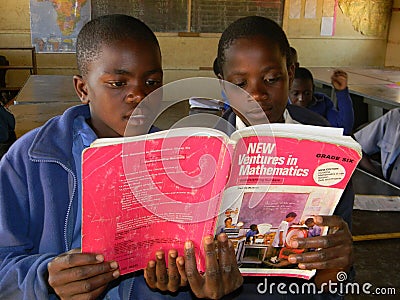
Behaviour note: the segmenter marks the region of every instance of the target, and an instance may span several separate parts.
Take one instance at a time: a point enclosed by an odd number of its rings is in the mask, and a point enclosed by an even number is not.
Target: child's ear
[[[86,84],[85,80],[79,75],[75,75],[73,78],[74,87],[77,94],[83,104],[88,104],[89,102]]]
[[[294,64],[291,64],[288,68],[289,85],[289,89],[290,89],[294,80],[295,66]]]

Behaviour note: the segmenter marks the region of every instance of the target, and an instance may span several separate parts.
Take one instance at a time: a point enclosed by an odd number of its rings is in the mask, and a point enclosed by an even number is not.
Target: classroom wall
[[[395,0],[393,4],[391,21],[388,39],[385,66],[392,67],[400,67],[400,0]]]
[[[372,66],[381,67],[388,64],[400,67],[400,59],[395,53],[399,53],[399,14],[396,10],[392,19],[389,44],[387,50],[387,32],[381,36],[367,36],[362,34],[354,29],[348,17],[344,15],[340,9],[337,10],[336,31],[334,37],[324,37],[320,35],[321,18],[326,11],[326,7],[336,2],[333,0],[316,0],[316,18],[310,19],[290,19],[288,12],[291,1],[286,1],[283,25],[291,43],[298,50],[300,63],[306,66]],[[166,83],[177,79],[194,76],[214,76],[210,68],[216,53],[219,34],[201,34],[197,37],[182,37],[175,33],[157,33],[162,49]],[[29,0],[1,0],[0,5],[0,47],[13,46],[31,46],[30,29]],[[38,54],[37,57],[39,74],[76,74],[76,66],[74,54]],[[14,85],[22,83],[27,78],[23,71],[7,72],[7,82]],[[29,56],[6,53],[7,57],[12,64],[29,64]],[[306,0],[300,0],[301,6],[304,13]],[[399,7],[399,0],[395,0],[394,7]]]

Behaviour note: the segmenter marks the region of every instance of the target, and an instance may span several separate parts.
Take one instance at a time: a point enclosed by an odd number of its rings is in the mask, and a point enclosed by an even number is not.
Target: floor
[[[379,296],[375,294],[368,295],[364,293],[358,295],[349,293],[344,299],[400,299],[400,260],[398,256],[400,252],[400,239],[383,239],[378,240],[354,242],[355,264],[355,281],[361,288],[363,284],[371,284],[369,291],[374,292],[375,288],[384,288],[380,290],[388,294]],[[353,235],[362,235],[374,233],[387,233],[400,231],[400,212],[376,212],[353,210],[353,227],[352,231]],[[395,293],[395,295],[389,295],[389,293]],[[364,285],[367,289],[368,285]]]

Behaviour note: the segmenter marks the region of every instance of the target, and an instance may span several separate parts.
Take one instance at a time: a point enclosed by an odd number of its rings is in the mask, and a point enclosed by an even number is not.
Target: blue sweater
[[[314,97],[315,101],[307,108],[319,114],[327,119],[333,127],[344,128],[344,134],[349,135],[352,133],[354,124],[354,114],[352,101],[349,92],[347,88],[341,91],[336,91],[337,105],[338,109],[336,109],[331,99],[326,95],[318,92],[314,93]]]
[[[49,294],[47,286],[47,263],[56,256],[71,249],[72,238],[76,220],[77,204],[77,178],[72,151],[73,132],[72,128],[74,119],[78,116],[90,117],[89,107],[85,105],[79,105],[66,110],[63,115],[51,119],[44,125],[24,135],[15,142],[0,162],[0,299],[56,299],[55,294]],[[150,290],[147,286],[142,275],[136,274],[119,277],[117,284],[119,297],[112,296],[112,299],[168,299],[173,298]],[[181,292],[175,299],[191,299],[189,292]]]

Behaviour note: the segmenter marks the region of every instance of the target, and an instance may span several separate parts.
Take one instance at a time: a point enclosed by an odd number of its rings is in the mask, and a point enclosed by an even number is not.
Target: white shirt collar
[[[283,114],[284,119],[286,124],[301,124],[301,123],[293,119],[290,115],[287,109],[286,108]],[[242,129],[246,127],[247,127],[245,123],[239,118],[241,117],[236,116],[236,129]]]

